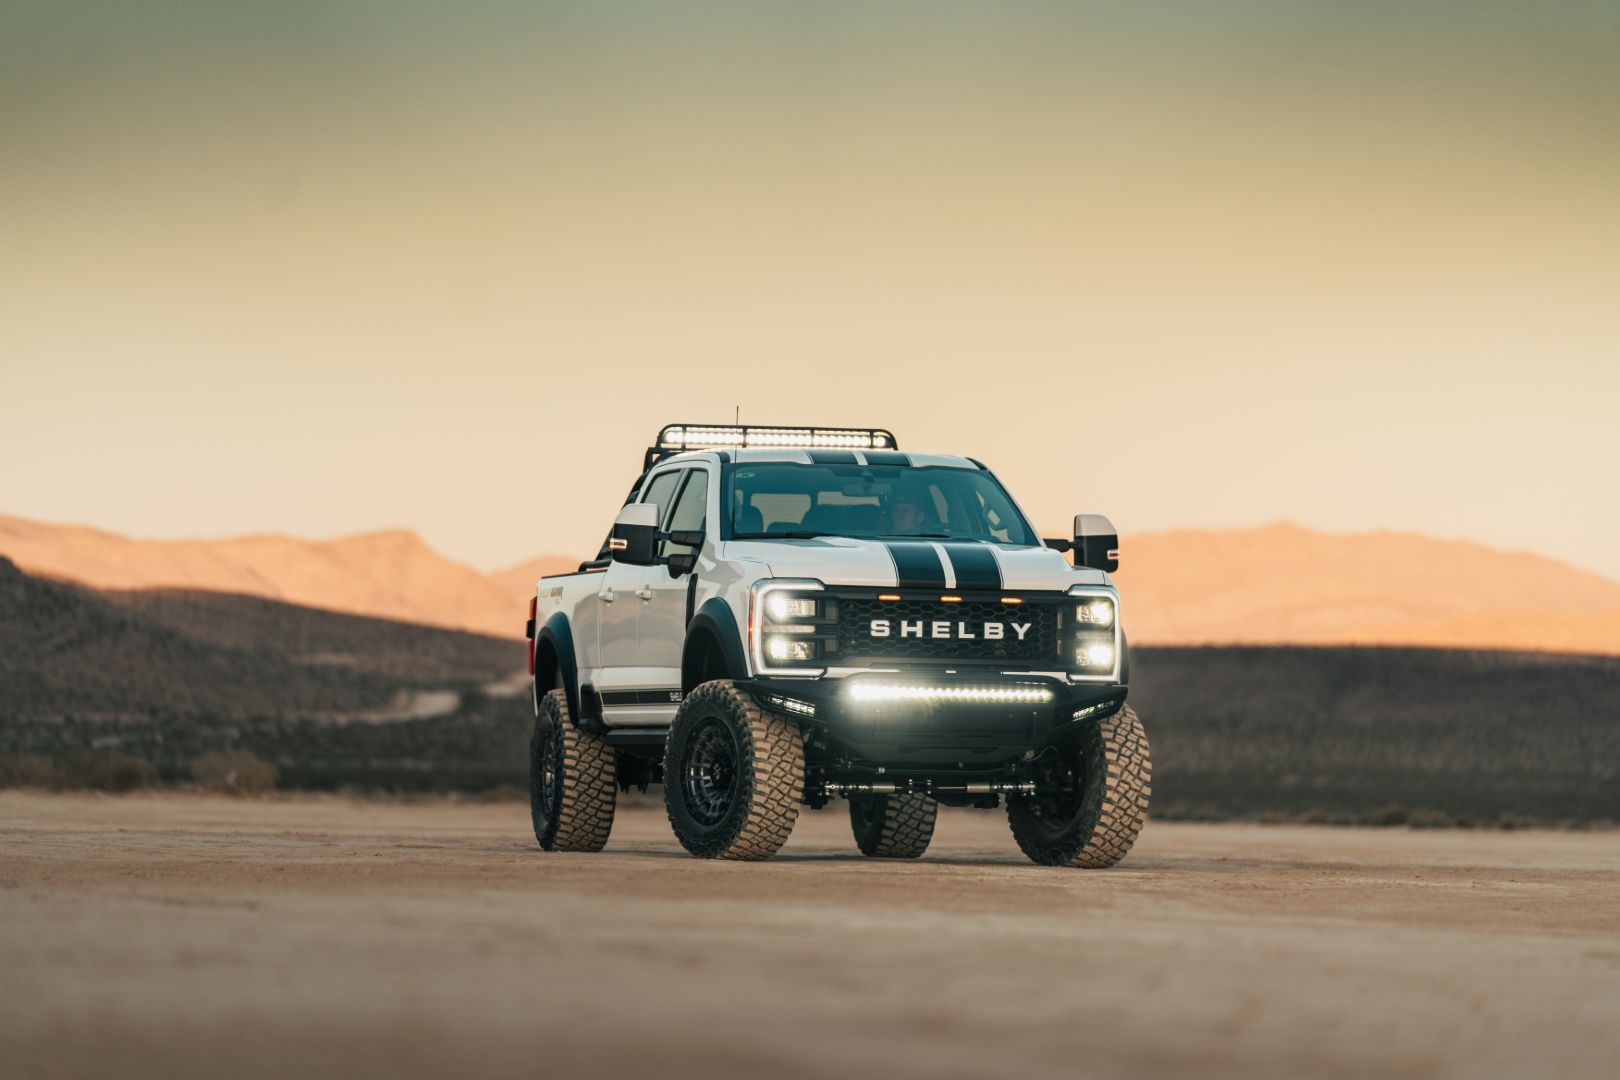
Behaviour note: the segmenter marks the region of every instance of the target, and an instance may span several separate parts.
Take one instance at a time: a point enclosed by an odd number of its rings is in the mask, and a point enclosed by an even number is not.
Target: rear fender
[[[577,662],[571,627],[564,612],[555,612],[546,621],[537,635],[534,685],[534,699],[537,712],[542,689],[562,688],[567,698],[570,714],[577,726],[583,718],[581,711],[577,672]]]

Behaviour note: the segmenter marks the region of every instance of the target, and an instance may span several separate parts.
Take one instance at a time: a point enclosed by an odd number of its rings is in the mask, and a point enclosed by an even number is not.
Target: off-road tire
[[[729,680],[714,680],[697,686],[683,701],[667,736],[664,769],[664,788],[667,813],[677,839],[688,852],[698,857],[745,861],[763,860],[775,854],[786,842],[796,822],[803,793],[805,768],[802,735],[794,721],[763,710]]]
[[[1128,707],[1102,721],[1072,746],[1060,748],[1060,768],[1079,786],[1068,799],[1013,798],[1008,800],[1008,817],[1013,834],[1021,850],[1035,863],[1083,868],[1105,868],[1115,865],[1130,851],[1142,829],[1151,794],[1151,759],[1146,733],[1134,710]]]
[[[926,852],[935,828],[938,806],[936,800],[919,794],[851,796],[849,806],[852,828],[859,849],[865,856],[888,858],[917,858]]]
[[[617,792],[615,751],[601,739],[573,725],[564,690],[557,689],[541,695],[530,750],[531,815],[537,840],[545,851],[598,852],[606,845],[614,819]]]

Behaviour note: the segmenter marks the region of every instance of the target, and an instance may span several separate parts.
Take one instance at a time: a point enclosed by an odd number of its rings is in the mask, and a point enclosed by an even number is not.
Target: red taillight
[[[531,677],[535,675],[535,651],[534,640],[536,636],[537,597],[530,597],[529,601],[528,616],[526,631],[528,658],[528,670]]]

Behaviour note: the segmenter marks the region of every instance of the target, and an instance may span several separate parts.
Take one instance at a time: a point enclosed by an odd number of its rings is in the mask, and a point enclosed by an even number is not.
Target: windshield
[[[787,538],[827,535],[879,539],[913,537],[978,541],[1038,547],[1040,540],[990,473],[966,468],[899,466],[821,465],[769,462],[734,466],[728,490],[733,538]]]

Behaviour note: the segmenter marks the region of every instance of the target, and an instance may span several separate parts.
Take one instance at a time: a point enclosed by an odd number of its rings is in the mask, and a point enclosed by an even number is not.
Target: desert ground
[[[1024,863],[997,812],[947,812],[926,859],[902,863],[867,861],[854,852],[841,803],[804,817],[787,850],[765,865],[712,864],[684,856],[651,800],[623,809],[607,852],[550,856],[535,849],[523,804],[359,801],[335,796],[243,800],[180,794],[92,797],[0,794],[0,1068],[7,1077],[393,1076],[1184,1076],[1612,1076],[1620,1057],[1620,834],[1382,830],[1150,823],[1133,856],[1111,872],[1053,870]]]

